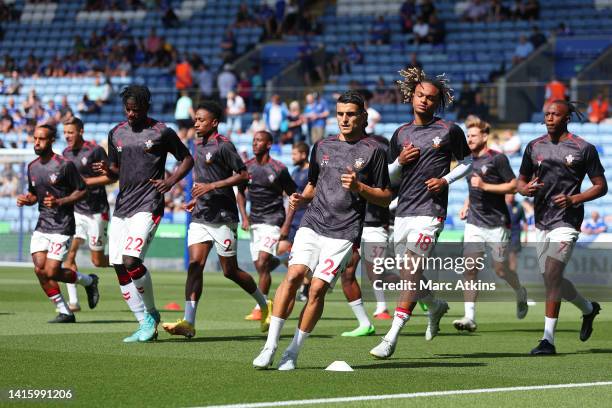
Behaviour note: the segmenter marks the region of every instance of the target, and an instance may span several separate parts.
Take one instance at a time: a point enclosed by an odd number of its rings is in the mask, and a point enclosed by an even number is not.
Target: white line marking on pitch
[[[327,398],[303,400],[251,403],[244,403],[225,405],[220,405],[206,406],[209,408],[250,408],[273,407],[316,404],[350,402],[395,399],[404,399],[424,397],[459,395],[489,393],[508,392],[523,391],[586,387],[605,386],[612,385],[612,381],[607,381],[603,382],[577,383],[543,385],[497,388],[489,388],[465,390],[458,390],[422,392],[398,394],[376,395],[347,397]]]

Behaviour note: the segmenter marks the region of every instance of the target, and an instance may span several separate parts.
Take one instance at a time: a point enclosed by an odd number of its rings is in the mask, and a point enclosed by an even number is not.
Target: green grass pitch
[[[45,402],[43,406],[107,406],[178,407],[436,391],[586,382],[612,380],[611,304],[602,304],[602,314],[596,319],[594,334],[586,344],[579,341],[580,313],[573,305],[563,304],[556,340],[558,356],[538,358],[528,356],[528,351],[538,343],[543,325],[543,304],[532,307],[525,321],[516,320],[512,303],[482,303],[477,310],[479,329],[475,334],[457,334],[450,323],[463,314],[463,305],[455,302],[441,324],[442,333],[430,343],[424,340],[426,318],[419,310],[405,328],[394,357],[383,362],[374,359],[367,353],[379,340],[379,335],[366,338],[341,338],[339,334],[356,326],[356,322],[339,288],[329,295],[322,320],[306,343],[294,372],[256,371],[250,364],[266,340],[257,323],[242,320],[253,305],[252,299],[219,274],[206,274],[204,292],[197,316],[197,337],[189,341],[170,336],[161,330],[159,340],[149,344],[123,344],[121,340],[137,327],[120,294],[114,272],[110,269],[96,271],[100,276],[101,302],[96,310],[79,312],[75,325],[50,325],[45,322],[56,314],[39,286],[32,269],[0,268],[0,389],[74,389],[74,398],[70,401]],[[425,404],[431,407],[468,405],[481,406],[609,406],[612,396],[612,386],[586,388],[429,397],[415,399],[354,402],[350,406],[399,406]],[[184,273],[153,272],[157,304],[162,306],[174,300],[183,306]],[[292,337],[301,303],[297,303],[291,320],[285,325],[276,361]],[[325,372],[324,367],[336,360],[345,360],[356,370],[351,373]],[[162,321],[172,321],[182,316],[182,312],[162,312]],[[391,322],[375,322],[378,334],[383,335]],[[4,399],[0,406],[27,406]],[[283,274],[273,274],[274,284],[278,283]],[[85,292],[80,288],[82,304],[86,302]],[[371,314],[374,305],[368,303],[367,308]]]

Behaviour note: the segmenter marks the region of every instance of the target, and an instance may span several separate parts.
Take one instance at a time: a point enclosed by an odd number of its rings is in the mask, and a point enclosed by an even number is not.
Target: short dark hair
[[[273,142],[273,137],[271,133],[265,130],[261,130],[254,133],[257,134],[261,134],[265,135],[267,139],[269,142]]]
[[[205,110],[211,114],[212,114],[213,118],[218,120],[219,122],[222,121],[223,115],[223,110],[220,105],[216,102],[212,101],[202,101],[195,110]]]
[[[301,153],[305,153],[308,156],[310,148],[309,147],[305,142],[297,142],[293,144],[292,149],[296,149],[297,150]]]
[[[48,124],[45,124],[37,126],[37,128],[42,128],[47,130],[51,139],[56,139],[57,137],[57,129],[54,125]]]
[[[127,103],[128,99],[133,98],[135,101],[138,107],[147,110],[150,108],[151,102],[151,93],[147,86],[143,85],[134,85],[136,84],[127,86],[121,91],[120,95],[122,99],[124,105]]]
[[[354,104],[358,106],[360,112],[365,112],[365,103],[363,95],[359,91],[349,90],[340,95],[337,100],[338,103],[349,103]]]
[[[64,122],[63,124],[64,126],[69,125],[74,125],[78,130],[82,130],[84,128],[84,124],[82,120],[80,118],[76,117],[72,117]]]

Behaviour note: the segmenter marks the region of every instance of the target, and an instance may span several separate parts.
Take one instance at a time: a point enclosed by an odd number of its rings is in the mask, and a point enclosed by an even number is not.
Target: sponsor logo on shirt
[[[329,155],[325,154],[323,154],[321,164],[321,166],[327,165],[329,162]]]
[[[354,167],[355,170],[359,170],[364,166],[365,162],[366,161],[362,158],[359,158],[355,160]]]
[[[440,144],[442,140],[441,139],[441,138],[437,136],[433,139],[432,140],[432,147],[436,149],[440,148]]]
[[[120,154],[122,151],[122,143],[121,139],[118,139],[116,144],[117,150]]]
[[[571,167],[574,161],[575,157],[571,154],[570,154],[565,157],[567,167]]]

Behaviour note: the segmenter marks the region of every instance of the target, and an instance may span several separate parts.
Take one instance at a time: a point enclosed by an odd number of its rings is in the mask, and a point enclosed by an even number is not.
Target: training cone
[[[175,302],[172,302],[164,306],[164,310],[173,311],[180,311],[182,310],[180,305]]]
[[[350,372],[355,371],[344,361],[335,361],[329,365],[325,370],[328,371],[346,372]]]

